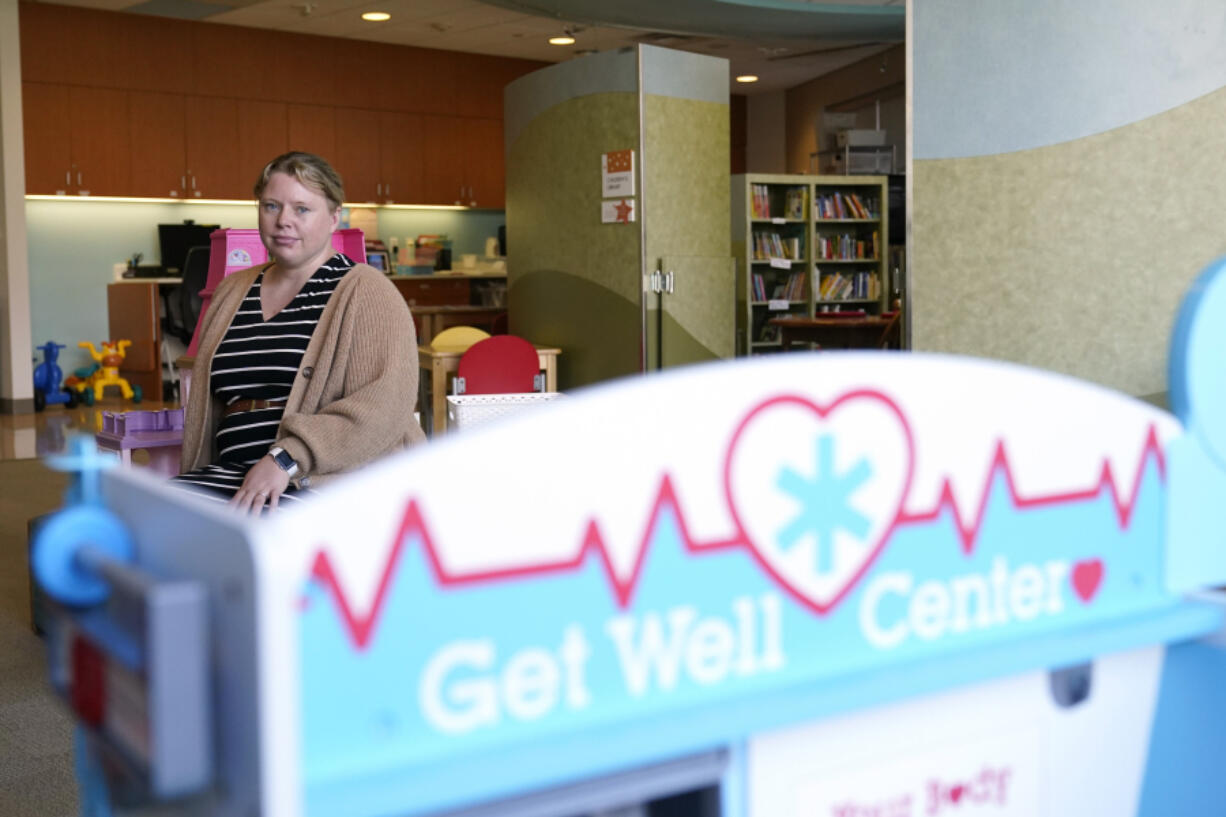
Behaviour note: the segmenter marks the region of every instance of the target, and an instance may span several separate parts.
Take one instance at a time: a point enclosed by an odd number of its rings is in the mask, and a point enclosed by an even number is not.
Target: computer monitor
[[[189,220],[179,224],[158,224],[158,231],[160,258],[164,276],[181,276],[189,250],[193,247],[210,245],[210,237],[213,231],[219,229],[219,225],[203,225]]]

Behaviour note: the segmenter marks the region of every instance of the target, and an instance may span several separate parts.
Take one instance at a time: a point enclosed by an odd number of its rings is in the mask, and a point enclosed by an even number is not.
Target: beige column
[[[19,40],[18,0],[0,0],[0,413],[31,412],[33,407],[32,364],[28,259],[24,195],[25,186],[22,111],[22,89]]]

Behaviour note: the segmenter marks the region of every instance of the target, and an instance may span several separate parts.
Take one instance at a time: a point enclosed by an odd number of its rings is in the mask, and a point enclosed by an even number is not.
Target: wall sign
[[[615,200],[606,200],[601,202],[601,217],[602,223],[630,223],[636,221],[635,198]]]
[[[635,196],[634,161],[634,150],[626,149],[602,154],[601,166],[602,170],[602,198]]]

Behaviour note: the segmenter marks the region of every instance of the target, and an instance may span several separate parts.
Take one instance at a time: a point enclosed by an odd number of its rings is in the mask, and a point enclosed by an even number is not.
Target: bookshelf
[[[739,174],[732,176],[732,252],[737,261],[737,355],[758,354],[780,350],[781,345],[768,319],[785,315],[807,316],[830,311],[859,311],[878,315],[886,308],[888,289],[888,257],[883,245],[888,237],[886,176],[837,176],[774,174]]]

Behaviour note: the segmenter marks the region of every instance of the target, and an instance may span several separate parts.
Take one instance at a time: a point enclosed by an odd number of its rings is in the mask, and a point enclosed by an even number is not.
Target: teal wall
[[[37,346],[51,340],[69,347],[61,353],[60,366],[67,372],[91,362],[86,352],[77,348],[77,342],[108,340],[106,285],[113,279],[112,266],[140,252],[146,263],[158,263],[157,224],[188,220],[237,228],[256,228],[255,205],[27,200],[26,209],[29,260],[32,346]],[[378,210],[379,234],[385,241],[423,234],[447,233],[452,239],[454,253],[484,253],[486,237],[497,235],[498,227],[506,222],[502,210]]]

